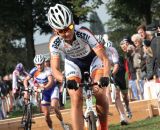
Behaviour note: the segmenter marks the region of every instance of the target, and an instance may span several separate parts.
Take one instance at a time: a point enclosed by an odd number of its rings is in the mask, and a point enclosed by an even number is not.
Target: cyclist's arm
[[[105,52],[105,49],[102,47],[101,47],[97,49],[97,47],[93,49],[98,57],[102,60],[104,67],[104,75],[102,76],[107,77],[109,77],[110,71],[110,64],[109,59]]]
[[[114,75],[118,72],[119,66],[119,64],[114,64],[112,72],[113,76]]]
[[[17,78],[15,70],[12,75],[12,87],[13,93],[15,93],[17,88],[18,88],[17,85]]]
[[[118,72],[119,66],[119,55],[117,51],[114,47],[110,47],[109,50],[113,53],[109,53],[112,54],[111,58],[112,56],[112,61],[114,65],[113,66],[112,74],[114,75]]]
[[[51,75],[48,76],[48,80],[47,84],[43,85],[44,90],[45,89],[48,89],[52,87],[53,85],[53,76]]]
[[[51,55],[51,65],[52,73],[54,77],[54,78],[60,82],[64,81],[63,80],[63,75],[60,70],[60,57],[58,56]]]
[[[28,74],[27,78],[26,76],[23,82],[24,87],[27,88],[28,88],[28,83],[31,78]]]
[[[52,73],[54,77],[57,81],[62,82],[63,80],[63,76],[60,70],[60,54],[59,47],[61,46],[61,42],[62,42],[60,37],[56,35],[55,35],[51,37],[49,45],[49,49],[51,54],[51,67]]]

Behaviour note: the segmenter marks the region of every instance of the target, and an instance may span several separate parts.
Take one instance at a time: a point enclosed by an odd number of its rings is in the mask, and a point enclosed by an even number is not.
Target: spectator
[[[129,83],[128,82],[129,90],[130,99],[132,98],[133,100],[137,100],[138,98],[137,88],[136,83],[136,70],[133,66],[133,57],[135,48],[129,36],[125,36],[121,42],[120,41],[120,46],[122,50],[125,54],[125,65],[126,71],[128,75]],[[131,98],[132,93],[133,95]]]
[[[146,30],[146,26],[143,24],[137,27],[137,33],[143,38],[141,39],[146,39],[151,40],[150,36],[147,32]]]
[[[151,42],[148,40],[144,40],[143,43],[144,46],[143,47],[145,60],[146,62],[146,76],[147,80],[149,80],[153,79],[153,63],[154,65],[153,61],[154,63],[153,58],[153,54],[150,44],[151,46]]]
[[[160,25],[157,25],[156,29],[156,33],[155,36],[160,36]]]
[[[144,55],[142,41],[143,40],[139,34],[134,34],[133,36],[132,34],[132,38],[131,36],[133,42],[135,46],[135,48],[133,58],[133,66],[136,70],[136,81],[138,93],[140,99],[143,99],[143,83],[142,76],[142,72],[145,72],[145,62],[143,56]]]
[[[158,75],[158,69],[160,65],[160,64],[159,64],[160,63],[160,59],[159,56],[160,58],[159,53],[160,45],[157,43],[160,43],[160,36],[159,38],[154,36],[150,31],[152,30],[147,31],[146,28],[146,26],[145,25],[142,25],[138,26],[137,30],[138,34],[140,34],[143,40],[147,39],[145,40],[149,40],[151,41],[151,45],[150,45],[152,49],[153,53],[153,57],[154,67],[153,65],[154,69],[154,75]],[[158,62],[159,60],[159,62],[158,64]]]
[[[156,42],[155,47],[157,49],[153,50],[152,48],[153,54],[154,55],[155,55],[156,60],[154,69],[154,73],[155,71],[157,75],[160,82],[160,52],[159,54],[160,48],[160,23],[158,26],[157,24],[156,30],[157,28],[155,36],[157,37],[154,38],[155,44]],[[152,43],[151,44],[152,46]]]

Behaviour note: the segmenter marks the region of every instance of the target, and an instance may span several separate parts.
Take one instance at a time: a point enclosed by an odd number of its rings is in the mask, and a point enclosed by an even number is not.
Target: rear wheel
[[[89,115],[88,120],[88,129],[91,130],[97,130],[96,125],[96,119],[93,111],[91,111],[87,114]]]

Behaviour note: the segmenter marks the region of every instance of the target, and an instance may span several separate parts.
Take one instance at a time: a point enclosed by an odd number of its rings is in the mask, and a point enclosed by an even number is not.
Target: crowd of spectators
[[[159,72],[160,74],[160,60],[159,56],[160,44],[160,28],[159,24],[156,28],[154,34],[153,31],[147,31],[146,27],[145,25],[141,25],[137,27],[137,32],[131,36],[125,36],[120,43],[120,46],[125,55],[125,61],[126,71],[128,75],[128,86],[130,90],[130,99],[133,100],[137,100],[144,99],[144,84],[146,84],[149,82],[153,82],[157,83],[160,82],[160,77]]]

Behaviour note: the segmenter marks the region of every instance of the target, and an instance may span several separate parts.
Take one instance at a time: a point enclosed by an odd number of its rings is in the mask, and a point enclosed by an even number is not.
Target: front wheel
[[[97,130],[96,125],[96,118],[93,111],[90,111],[88,114],[88,126],[89,130]]]
[[[25,129],[27,130],[31,130],[32,122],[32,105],[31,103],[29,107],[28,105],[27,116],[27,120]]]

